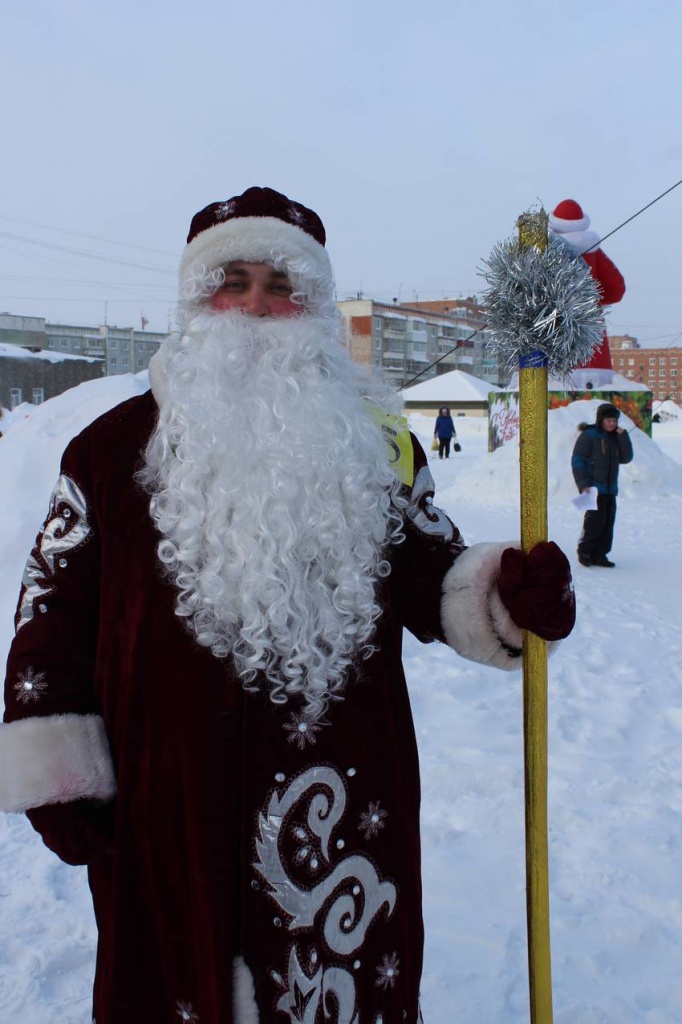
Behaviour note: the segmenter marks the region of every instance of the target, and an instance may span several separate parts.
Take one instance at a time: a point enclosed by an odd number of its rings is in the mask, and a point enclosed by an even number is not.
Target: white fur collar
[[[601,238],[596,232],[589,230],[582,231],[562,232],[552,232],[556,237],[581,254],[585,253],[589,250],[595,251]]]

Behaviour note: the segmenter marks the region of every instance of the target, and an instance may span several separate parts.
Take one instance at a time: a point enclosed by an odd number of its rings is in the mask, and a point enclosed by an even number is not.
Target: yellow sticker
[[[369,411],[375,422],[379,425],[389,452],[389,463],[400,481],[408,486],[412,486],[414,479],[414,453],[407,419],[389,414],[375,405],[369,404]]]

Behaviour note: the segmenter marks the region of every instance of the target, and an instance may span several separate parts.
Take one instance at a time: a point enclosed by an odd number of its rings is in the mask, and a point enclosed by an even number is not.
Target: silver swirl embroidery
[[[39,598],[49,594],[54,588],[53,578],[58,560],[64,565],[63,556],[83,543],[92,532],[87,517],[87,503],[81,490],[67,475],[61,475],[50,498],[50,510],[39,540],[31,553],[25,568],[22,583],[24,587],[17,624],[17,632],[34,618],[34,602]]]
[[[452,523],[443,511],[433,505],[433,496],[435,492],[435,486],[431,473],[427,466],[423,466],[416,475],[409,499],[406,514],[413,525],[418,531],[446,543],[452,540],[454,535],[454,528]]]
[[[288,930],[294,933],[313,927],[318,914],[336,890],[345,887],[326,909],[321,926],[327,946],[337,956],[348,957],[362,947],[369,926],[383,908],[391,915],[397,899],[396,887],[392,882],[380,879],[372,862],[362,854],[350,854],[333,866],[330,862],[329,846],[333,830],[343,816],[346,805],[346,792],[342,776],[330,766],[314,766],[292,781],[283,794],[273,793],[264,811],[259,814],[255,868],[267,883],[269,894],[289,918]],[[355,1010],[356,988],[352,974],[337,964],[326,966],[322,963],[310,977],[302,967],[297,947],[293,945],[290,955],[288,969],[288,989],[277,1006],[299,1024],[313,1024],[321,1004],[327,1017],[331,1014],[329,995],[334,994],[337,1010],[337,1024],[360,1024]],[[301,888],[288,872],[281,855],[279,841],[285,818],[300,801],[310,797],[306,825],[310,834],[319,840],[320,854],[329,873],[310,889]]]

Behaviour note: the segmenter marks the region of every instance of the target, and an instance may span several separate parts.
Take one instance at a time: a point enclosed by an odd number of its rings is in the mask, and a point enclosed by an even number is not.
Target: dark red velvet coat
[[[65,532],[80,524],[80,541],[53,564],[49,581],[27,606],[9,658],[5,720],[13,724],[31,716],[62,723],[62,715],[103,716],[117,785],[115,801],[102,811],[89,800],[60,804],[53,818],[32,817],[50,845],[70,861],[80,832],[100,932],[93,1006],[97,1024],[249,1024],[274,1022],[308,1024],[416,1024],[422,955],[418,764],[414,730],[401,660],[403,626],[424,640],[442,638],[439,614],[442,578],[462,549],[458,533],[447,543],[409,529],[405,543],[393,549],[374,656],[360,667],[323,727],[305,732],[298,728],[298,706],[277,707],[261,696],[245,693],[230,666],[199,647],[174,613],[175,590],[161,576],[155,553],[158,542],[145,498],[132,479],[158,411],[150,392],[122,404],[87,428],[66,450],[62,471],[83,492],[84,510],[57,502],[50,513]],[[82,795],[76,783],[60,800]]]

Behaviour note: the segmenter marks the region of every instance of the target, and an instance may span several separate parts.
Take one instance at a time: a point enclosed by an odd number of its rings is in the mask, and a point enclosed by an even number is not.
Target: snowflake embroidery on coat
[[[396,952],[389,954],[383,956],[382,963],[376,968],[378,976],[375,985],[385,990],[394,987],[399,973],[398,967],[400,962]]]
[[[292,713],[288,722],[284,724],[283,728],[291,734],[288,737],[288,741],[297,745],[299,750],[303,750],[307,744],[312,744],[316,743],[316,734],[321,730],[321,724],[312,721],[304,714],[298,714]]]
[[[37,701],[47,689],[46,674],[42,672],[35,672],[33,668],[28,668],[25,672],[20,674],[14,687],[18,700],[23,703],[28,703]]]
[[[378,801],[369,803],[368,811],[361,813],[358,828],[363,834],[365,839],[374,838],[384,826],[384,821],[389,813],[382,809]]]
[[[189,1024],[199,1024],[199,1016],[195,1013],[192,1005],[190,1002],[178,1001],[176,1005],[176,1014],[180,1020]]]

